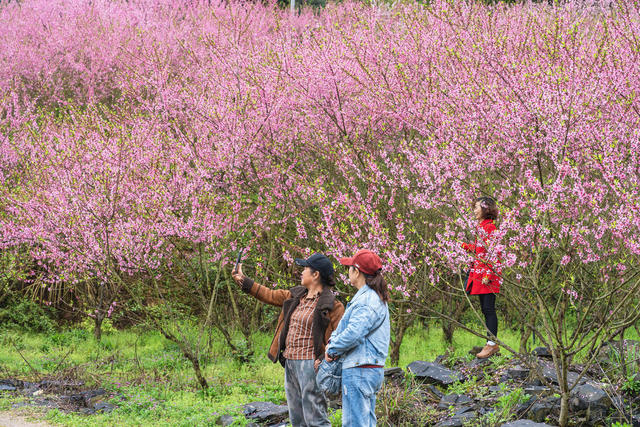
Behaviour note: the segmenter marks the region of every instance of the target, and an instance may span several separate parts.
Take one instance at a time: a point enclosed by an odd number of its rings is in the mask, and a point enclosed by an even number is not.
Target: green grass
[[[283,370],[280,365],[271,363],[266,355],[272,336],[271,332],[255,334],[252,338],[256,353],[249,363],[235,361],[223,339],[214,339],[210,353],[204,358],[203,371],[210,385],[208,392],[204,394],[198,389],[191,366],[181,355],[177,346],[155,332],[135,328],[123,331],[107,328],[101,342],[97,344],[90,332],[82,329],[71,329],[48,335],[13,331],[0,333],[0,370],[2,378],[10,376],[32,380],[42,376],[65,376],[84,381],[88,387],[103,387],[111,394],[111,402],[119,406],[113,413],[88,416],[52,410],[43,415],[50,423],[71,426],[108,426],[112,425],[197,426],[214,425],[221,414],[238,415],[238,426],[247,422],[241,417],[242,405],[251,401],[266,400],[284,404]],[[428,328],[416,326],[409,330],[403,342],[399,366],[404,368],[414,360],[431,360],[447,351],[448,345],[443,341],[441,329],[434,324]],[[456,356],[465,356],[472,347],[484,343],[483,339],[462,331],[456,331],[450,351]],[[517,332],[502,330],[500,338],[515,349],[519,344],[519,336]],[[17,398],[0,394],[0,410],[8,409]],[[332,424],[339,425],[340,413],[332,414]]]
[[[410,363],[416,360],[420,360],[433,361],[437,356],[448,353],[456,357],[464,357],[475,346],[483,346],[487,341],[463,330],[457,330],[454,332],[452,345],[448,344],[444,341],[442,331],[436,324],[428,328],[419,326],[415,326],[410,329],[404,339],[401,347],[399,365],[404,368]],[[500,339],[512,348],[517,350],[519,345],[520,333],[509,330],[504,330],[499,333]]]

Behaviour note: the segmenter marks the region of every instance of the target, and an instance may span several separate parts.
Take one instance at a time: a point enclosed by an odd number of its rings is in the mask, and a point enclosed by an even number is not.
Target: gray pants
[[[293,427],[330,427],[331,424],[328,419],[327,412],[327,402],[324,396],[317,386],[313,360],[291,360],[287,359],[285,365],[285,389],[289,412],[290,422]]]

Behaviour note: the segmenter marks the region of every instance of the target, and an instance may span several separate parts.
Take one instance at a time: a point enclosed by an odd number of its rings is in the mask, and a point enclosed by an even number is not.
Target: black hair
[[[323,286],[326,287],[332,287],[336,286],[336,284],[334,275],[331,275],[328,277],[323,276],[322,274],[313,268],[312,267],[308,267],[312,273],[318,272],[319,274],[320,280]]]

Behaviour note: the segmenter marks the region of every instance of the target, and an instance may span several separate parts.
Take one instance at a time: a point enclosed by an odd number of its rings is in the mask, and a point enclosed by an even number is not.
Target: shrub
[[[14,304],[10,304],[6,307],[0,309],[0,325],[6,328],[16,328],[31,332],[42,332],[49,333],[54,330],[54,323],[48,313],[38,304],[29,300],[22,300]]]

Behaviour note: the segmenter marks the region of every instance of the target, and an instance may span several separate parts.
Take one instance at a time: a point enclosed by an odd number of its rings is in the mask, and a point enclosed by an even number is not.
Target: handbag
[[[320,391],[329,396],[337,396],[341,394],[342,384],[342,359],[336,359],[330,362],[324,359],[319,366],[316,375],[316,382]],[[387,312],[380,323],[365,336],[365,340],[383,324],[387,316],[388,312]]]
[[[319,366],[316,375],[316,381],[319,389],[326,395],[335,396],[341,394],[342,360],[337,359],[330,362],[323,360]]]

